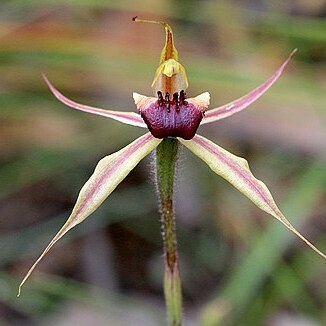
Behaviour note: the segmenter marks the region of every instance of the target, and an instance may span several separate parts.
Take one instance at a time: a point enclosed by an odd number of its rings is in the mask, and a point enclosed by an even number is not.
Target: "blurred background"
[[[137,167],[95,213],[61,240],[39,266],[24,288],[20,298],[16,299],[17,287],[23,276],[69,215],[81,187],[89,177],[100,158],[121,148],[145,132],[139,128],[69,109],[57,101],[47,88],[41,77],[43,71],[55,86],[67,96],[78,102],[109,109],[133,111],[132,91],[152,95],[150,87],[164,41],[164,30],[160,26],[132,23],[131,17],[165,20],[172,25],[181,63],[186,67],[190,84],[188,96],[210,91],[212,109],[243,95],[269,77],[295,47],[298,52],[277,84],[247,111],[200,129],[200,133],[237,155],[247,157],[254,174],[268,185],[281,209],[293,224],[325,253],[326,245],[326,0],[298,0],[276,1],[259,0],[231,1],[157,0],[95,1],[1,0],[0,5],[0,325],[165,325],[165,311],[162,290],[162,244],[158,211],[154,188],[152,156],[141,162]],[[209,326],[222,325],[326,325],[326,277],[325,262],[275,220],[257,208],[229,184],[212,173],[205,164],[188,151],[181,149],[176,184],[176,211],[184,297],[185,324]]]

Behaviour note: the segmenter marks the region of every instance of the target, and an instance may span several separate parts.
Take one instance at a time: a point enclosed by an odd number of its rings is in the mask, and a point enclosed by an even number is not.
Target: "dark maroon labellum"
[[[180,137],[186,140],[189,140],[193,138],[203,117],[203,112],[196,107],[191,103],[189,103],[186,99],[184,91],[180,91],[180,97],[178,93],[174,93],[171,101],[170,96],[167,92],[164,99],[160,90],[158,93],[158,100],[150,105],[146,110],[141,111],[141,115],[153,136],[157,138]]]

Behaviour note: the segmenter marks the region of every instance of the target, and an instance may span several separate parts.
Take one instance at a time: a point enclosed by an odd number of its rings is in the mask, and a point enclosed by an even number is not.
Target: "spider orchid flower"
[[[176,248],[175,228],[173,218],[172,196],[174,167],[178,141],[205,162],[216,173],[228,181],[261,209],[277,219],[322,257],[326,256],[310,242],[286,219],[277,206],[270,192],[264,183],[253,176],[246,160],[231,153],[202,136],[196,134],[199,125],[210,123],[223,119],[243,110],[262,96],[280,77],[296,50],[293,51],[285,61],[267,80],[244,96],[232,102],[216,108],[208,110],[210,99],[210,93],[206,92],[194,97],[187,98],[185,92],[188,86],[188,82],[185,69],[179,61],[171,27],[163,22],[141,20],[135,17],[133,21],[160,24],[164,26],[166,34],[165,44],[161,54],[159,65],[156,71],[152,87],[156,96],[149,96],[133,93],[133,97],[138,113],[113,111],[94,107],[77,103],[67,98],[56,89],[44,75],[44,80],[55,97],[64,104],[75,109],[113,119],[123,123],[143,128],[148,128],[148,132],[117,152],[105,157],[99,161],[92,175],[82,188],[71,214],[68,219],[27,273],[19,287],[19,294],[22,286],[40,261],[50,250],[57,241],[61,238],[71,229],[83,221],[94,212],[136,165],[147,155],[157,147],[157,178],[161,204],[166,268],[171,272],[165,274],[165,293],[168,307],[171,311],[181,309],[181,286],[176,275],[178,271],[178,259]],[[178,297],[174,302],[168,295]],[[174,278],[176,285],[170,280]]]

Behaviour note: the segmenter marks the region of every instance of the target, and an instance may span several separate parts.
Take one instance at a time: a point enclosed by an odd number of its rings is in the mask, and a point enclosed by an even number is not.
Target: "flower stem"
[[[168,319],[171,326],[178,326],[182,325],[182,300],[181,281],[179,271],[179,265],[177,249],[177,245],[175,221],[173,211],[173,195],[174,177],[178,146],[178,141],[174,138],[165,138],[157,148],[156,156],[157,174],[157,183],[160,201],[162,230],[164,249],[164,291],[167,310]]]

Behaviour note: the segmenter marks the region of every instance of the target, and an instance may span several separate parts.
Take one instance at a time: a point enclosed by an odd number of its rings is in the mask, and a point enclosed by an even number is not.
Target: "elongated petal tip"
[[[90,106],[78,103],[73,101],[66,97],[53,86],[43,73],[42,76],[53,95],[61,102],[67,106],[81,111],[110,118],[117,121],[127,124],[139,127],[146,128],[146,125],[141,118],[140,115],[134,112],[125,112],[108,110]]]
[[[293,49],[292,51],[286,60],[282,65],[281,67],[284,69],[288,63],[292,58],[293,56],[297,54],[298,50],[298,48]]]
[[[296,53],[298,49],[294,49],[290,54],[283,64],[274,72],[274,74],[263,83],[245,95],[229,103],[219,107],[209,110],[203,119],[201,124],[211,123],[230,116],[236,113],[241,111],[260,98],[279,78],[282,74],[287,65],[291,59]]]
[[[197,135],[190,141],[184,141],[183,139],[179,139],[181,143],[185,145],[189,149],[196,155],[208,164],[209,167],[216,173],[231,183],[236,188],[251,200],[256,205],[261,209],[274,217],[301,239],[313,250],[321,256],[326,259],[326,255],[317,248],[298,231],[294,227],[285,217],[278,208],[269,190],[263,182],[255,178],[249,168],[248,163],[245,159],[236,156],[203,137]]]
[[[41,75],[43,79],[47,85],[50,89],[50,91],[52,87],[53,88],[52,84],[50,83],[46,75],[44,75],[46,74],[42,72]]]
[[[19,286],[17,297],[20,296],[22,287],[38,264],[58,241],[71,229],[83,221],[94,212],[138,163],[156,147],[157,147],[161,140],[155,138],[149,133],[147,133],[116,153],[107,156],[100,160],[95,169],[93,174],[90,178],[84,185],[81,190],[77,199],[74,209],[66,222],[58,232],[26,274]]]
[[[291,57],[297,53],[298,52],[298,48],[295,48],[291,53],[290,55]]]

